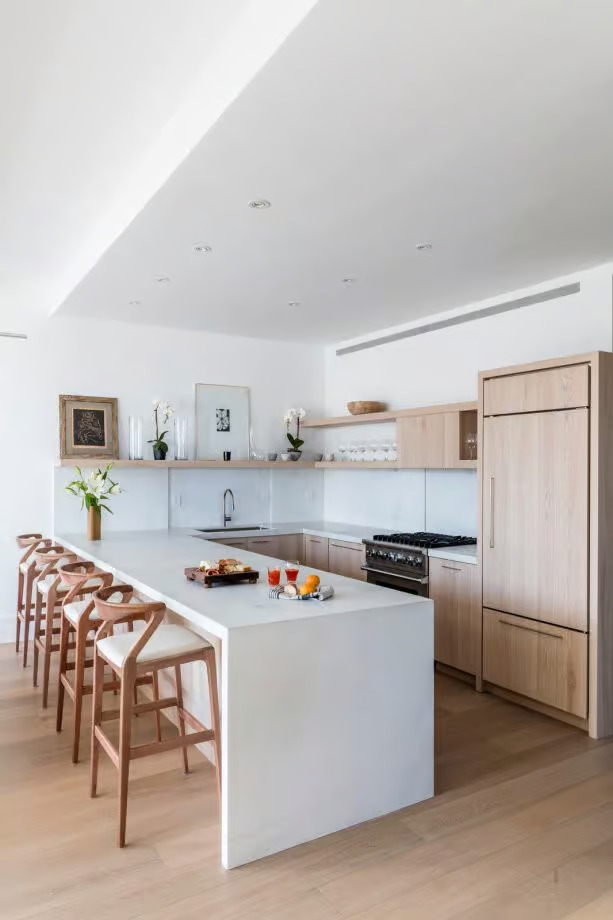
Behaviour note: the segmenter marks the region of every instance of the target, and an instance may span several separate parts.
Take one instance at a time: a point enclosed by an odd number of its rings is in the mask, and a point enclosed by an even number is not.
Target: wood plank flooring
[[[344,920],[557,920],[610,920],[613,916],[613,742],[593,742],[576,730],[488,695],[480,695],[450,677],[436,676],[437,797],[430,801],[226,873],[219,867],[218,842],[219,831],[214,769],[191,749],[192,775],[183,777],[177,751],[132,765],[126,850],[115,848],[116,774],[102,755],[99,798],[89,800],[87,725],[83,733],[84,763],[71,766],[69,731],[56,735],[54,700],[45,714],[40,707],[40,692],[31,688],[31,669],[23,671],[10,646],[0,646],[0,915],[3,920],[141,920]],[[146,715],[137,721],[143,739],[153,734],[153,719]],[[175,730],[165,721],[165,734]]]

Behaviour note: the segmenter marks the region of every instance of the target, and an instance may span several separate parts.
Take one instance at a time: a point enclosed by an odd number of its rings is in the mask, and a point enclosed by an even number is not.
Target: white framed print
[[[231,459],[249,459],[250,394],[249,387],[204,384],[196,383],[195,388],[196,443],[196,459],[223,459],[225,453],[230,452]]]

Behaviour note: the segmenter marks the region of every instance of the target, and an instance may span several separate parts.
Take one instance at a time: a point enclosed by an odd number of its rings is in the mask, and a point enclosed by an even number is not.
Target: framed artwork
[[[231,451],[232,459],[249,459],[250,396],[248,387],[201,384],[195,384],[196,437],[196,459],[222,459],[224,451]]]
[[[118,451],[117,398],[112,398],[65,395],[59,395],[60,434],[60,458],[65,459],[75,459],[93,457],[104,459],[118,459]]]

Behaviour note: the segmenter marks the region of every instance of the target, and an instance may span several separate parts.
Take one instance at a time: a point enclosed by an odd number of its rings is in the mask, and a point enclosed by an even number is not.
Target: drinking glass
[[[396,442],[391,442],[391,448],[389,454],[389,460],[392,461],[397,461],[398,457],[397,449],[397,445]]]
[[[174,455],[176,460],[188,460],[187,443],[188,419],[183,416],[176,416],[174,423]]]
[[[137,417],[129,416],[129,460],[143,460],[143,421],[141,417]]]
[[[280,566],[275,566],[273,567],[268,567],[268,584],[272,587],[276,586],[280,584],[281,574],[281,570]]]
[[[473,460],[476,458],[477,438],[477,433],[469,433],[465,439],[465,443],[469,453],[469,459]]]
[[[296,583],[298,578],[299,570],[299,562],[291,563],[293,562],[287,562],[285,566],[285,571],[286,579],[287,583]]]

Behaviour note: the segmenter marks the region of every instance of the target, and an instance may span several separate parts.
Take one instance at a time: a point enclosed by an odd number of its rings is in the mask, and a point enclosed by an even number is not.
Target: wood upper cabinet
[[[485,416],[587,407],[589,403],[589,367],[586,363],[548,369],[489,378],[484,381],[483,394],[483,411]]]
[[[490,610],[483,610],[483,678],[488,682],[582,718],[587,717],[588,638],[585,634]]]
[[[366,580],[366,573],[361,568],[365,561],[364,544],[329,539],[329,571],[336,574],[364,581]]]
[[[329,542],[327,538],[311,535],[304,535],[304,555],[305,565],[314,568],[326,571],[329,571]]]
[[[436,661],[474,675],[480,670],[481,640],[481,577],[478,565],[435,558],[429,558],[429,596],[434,602],[434,657]]]
[[[465,411],[441,412],[398,418],[396,434],[398,446],[399,465],[404,468],[435,469],[463,468],[476,465],[476,454],[475,447],[471,448],[466,443],[467,436],[474,431],[476,442],[477,420],[476,410]]]
[[[483,540],[482,553],[484,606],[584,631],[588,625],[588,559],[589,497],[588,493],[589,421],[587,408],[574,410],[488,417],[483,420]]]

